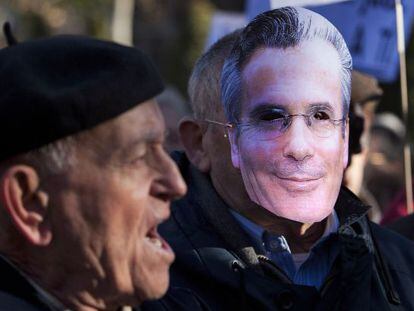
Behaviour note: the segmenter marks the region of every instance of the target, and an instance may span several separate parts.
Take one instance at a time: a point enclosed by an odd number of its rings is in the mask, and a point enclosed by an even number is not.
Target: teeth
[[[162,248],[162,244],[161,240],[157,239],[158,238],[154,238],[146,237],[146,238],[149,242],[153,244],[157,247]]]

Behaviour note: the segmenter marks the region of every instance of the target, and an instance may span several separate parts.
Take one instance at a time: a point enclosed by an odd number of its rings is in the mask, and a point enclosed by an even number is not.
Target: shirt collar
[[[244,230],[248,233],[248,235],[261,245],[262,245],[263,241],[263,236],[265,229],[259,225],[253,222],[239,213],[232,209],[229,209],[232,214],[236,219]],[[319,244],[319,243],[327,238],[331,233],[336,233],[339,227],[339,220],[337,214],[334,209],[333,212],[328,216],[325,229],[323,234],[314,245],[312,248]]]

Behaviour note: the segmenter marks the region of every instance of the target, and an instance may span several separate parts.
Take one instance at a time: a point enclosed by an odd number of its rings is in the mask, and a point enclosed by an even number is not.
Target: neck
[[[239,173],[235,173],[230,171],[228,180],[224,180],[223,178],[217,177],[213,174],[210,174],[211,180],[213,185],[215,189],[226,205],[230,207],[239,213],[243,215],[248,214],[253,211],[258,207],[255,203],[251,201],[245,189]]]
[[[44,271],[35,270],[34,268],[30,268],[27,272],[35,283],[43,290],[56,299],[62,305],[72,310],[86,311],[103,310],[101,309],[112,310],[106,306],[105,301],[97,298],[87,286],[83,287],[79,286],[94,283],[93,279],[90,281],[86,281],[87,276],[82,277],[73,274],[64,276],[64,275],[60,273],[58,277],[55,273],[48,273]],[[113,308],[114,311],[117,308]]]
[[[119,301],[127,302],[117,297],[111,297],[110,293],[105,294],[100,281],[102,279],[94,271],[87,269],[80,271],[82,267],[81,263],[76,265],[76,272],[73,265],[68,265],[62,261],[58,268],[56,265],[57,260],[47,259],[44,255],[42,260],[36,260],[38,254],[32,253],[30,262],[25,261],[25,264],[18,264],[19,268],[38,286],[49,295],[58,301],[62,305],[71,310],[87,311],[102,310],[117,310],[119,307]],[[54,266],[57,269],[49,269]],[[130,301],[135,305],[138,303]],[[19,263],[18,259],[16,262]]]

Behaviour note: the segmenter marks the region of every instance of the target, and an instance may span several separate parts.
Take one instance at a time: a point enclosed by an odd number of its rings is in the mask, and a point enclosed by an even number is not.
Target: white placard
[[[305,5],[324,16],[334,24],[342,34],[347,43],[353,57],[354,68],[377,77],[381,82],[393,82],[397,77],[399,69],[395,12],[395,0],[351,0],[338,2],[337,0],[329,1],[332,4],[324,5],[314,5],[325,1],[323,0],[248,0],[246,8],[246,14],[249,21],[259,13],[270,9],[272,5],[282,6],[287,5]],[[405,21],[404,25],[406,36],[406,44],[410,35],[412,22],[414,17],[414,0],[402,0]]]
[[[339,29],[347,43],[352,55],[355,68],[363,72],[373,75],[383,82],[394,82],[398,76],[399,68],[399,63],[397,47],[397,39],[395,9],[395,0],[356,0],[343,3],[314,7],[310,8],[319,13],[328,19]],[[402,0],[404,11],[404,26],[407,43],[410,36],[414,14],[414,0]]]
[[[246,14],[234,12],[216,11],[213,16],[211,21],[209,34],[206,41],[205,47],[206,49],[214,43],[219,39],[225,35],[239,28],[244,27],[247,23],[245,15]]]

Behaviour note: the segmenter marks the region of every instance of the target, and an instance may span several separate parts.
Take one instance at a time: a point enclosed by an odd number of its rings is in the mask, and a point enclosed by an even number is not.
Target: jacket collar
[[[364,218],[370,208],[370,207],[366,205],[354,194],[350,190],[345,187],[341,187],[335,206],[335,210],[337,213],[339,220],[341,226],[351,225],[359,221]]]
[[[62,310],[66,310],[61,303],[41,288],[14,264],[4,256],[0,254],[0,276],[1,274],[4,282],[0,282],[0,290],[19,298],[41,310],[48,310],[53,311]]]
[[[187,195],[183,200],[188,200],[188,204],[197,207],[196,212],[200,222],[205,224],[209,227],[213,227],[214,230],[235,254],[245,263],[261,274],[260,265],[257,256],[258,249],[255,249],[250,238],[241,227],[233,215],[229,212],[229,208],[216,191],[213,186],[210,177],[197,169],[190,163],[184,153],[175,152],[171,155],[177,163],[186,181],[190,185]]]

